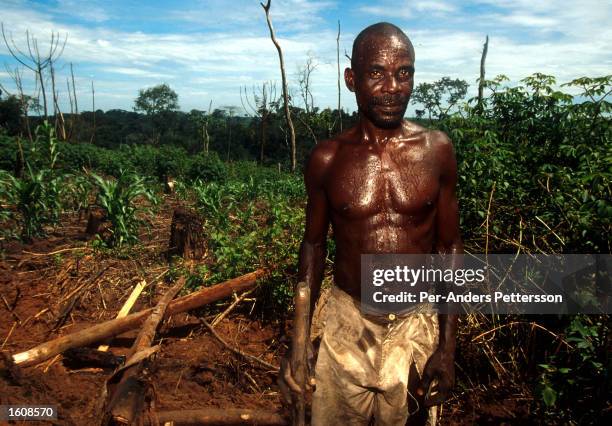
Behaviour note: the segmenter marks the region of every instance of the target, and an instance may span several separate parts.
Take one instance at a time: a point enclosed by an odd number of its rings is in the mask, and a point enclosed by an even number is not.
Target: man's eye
[[[370,72],[370,76],[373,78],[379,78],[383,75],[382,74],[380,71],[376,70]]]
[[[411,75],[410,71],[405,69],[399,71],[399,76],[402,78],[409,78]]]

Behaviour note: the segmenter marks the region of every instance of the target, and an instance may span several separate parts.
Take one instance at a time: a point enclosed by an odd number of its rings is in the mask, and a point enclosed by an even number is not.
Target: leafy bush
[[[206,181],[223,181],[227,176],[227,169],[224,162],[220,160],[216,153],[213,152],[208,154],[199,154],[193,157],[192,158],[187,170],[186,175],[187,178],[193,181],[199,180]]]

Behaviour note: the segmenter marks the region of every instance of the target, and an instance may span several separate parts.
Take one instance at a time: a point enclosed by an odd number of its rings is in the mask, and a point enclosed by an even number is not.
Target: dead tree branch
[[[289,130],[291,147],[291,171],[294,172],[296,168],[296,140],[295,131],[291,117],[291,111],[290,113],[288,90],[283,55],[281,47],[276,38],[275,34],[269,13],[271,5],[271,0],[268,0],[266,4],[260,3],[266,14],[266,18],[272,41],[278,51],[283,89],[283,96],[285,116]]]

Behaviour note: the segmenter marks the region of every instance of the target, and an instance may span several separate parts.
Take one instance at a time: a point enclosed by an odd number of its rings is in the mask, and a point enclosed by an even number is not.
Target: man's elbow
[[[326,241],[327,240],[318,238],[316,239],[310,239],[306,237],[303,238],[301,245],[301,251],[316,251],[325,250],[326,246]]]

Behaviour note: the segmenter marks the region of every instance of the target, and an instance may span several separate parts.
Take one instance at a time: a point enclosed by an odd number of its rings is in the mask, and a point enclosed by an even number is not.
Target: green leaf
[[[543,400],[547,407],[551,407],[555,405],[557,398],[557,393],[554,389],[547,385],[542,391],[542,396]]]

